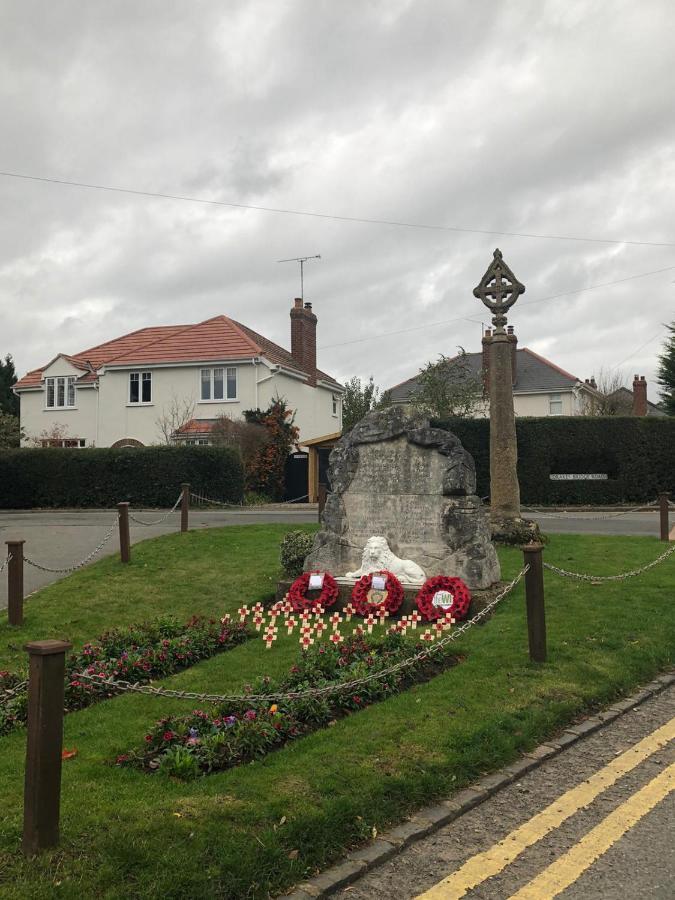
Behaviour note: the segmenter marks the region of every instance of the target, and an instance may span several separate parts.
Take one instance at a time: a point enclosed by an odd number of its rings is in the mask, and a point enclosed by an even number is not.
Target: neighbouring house
[[[622,386],[608,396],[616,403],[617,414],[624,415],[659,417],[668,417],[666,411],[647,399],[647,383],[645,377],[636,374],[633,381],[632,390]]]
[[[175,325],[144,328],[73,355],[59,354],[43,367],[29,372],[13,386],[21,401],[20,417],[27,443],[74,447],[129,447],[164,443],[167,422],[176,424],[168,433],[174,442],[208,443],[211,426],[220,415],[240,419],[245,410],[267,407],[276,396],[284,398],[294,413],[301,440],[341,431],[343,386],[316,367],[316,318],[311,305],[297,298],[291,310],[291,351],[286,349],[223,314],[192,325]]]
[[[514,408],[516,416],[576,416],[593,414],[593,408],[599,396],[595,383],[592,379],[582,380],[527,347],[519,348],[513,326],[508,326],[508,333],[511,349]],[[489,413],[489,403],[487,397],[487,382],[489,371],[489,346],[492,334],[488,328],[482,338],[482,353],[467,353],[467,374],[483,382],[485,396],[476,404],[474,417],[487,417]],[[636,376],[632,393],[626,388],[620,389],[627,394],[627,406],[626,415],[658,415],[662,412],[647,400],[647,385],[643,375],[641,379]],[[418,387],[417,375],[390,389],[391,402],[398,404],[410,404]]]

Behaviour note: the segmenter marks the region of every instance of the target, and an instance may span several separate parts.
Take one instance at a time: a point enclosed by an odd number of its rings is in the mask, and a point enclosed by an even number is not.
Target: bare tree
[[[456,416],[470,416],[482,398],[483,386],[479,375],[473,371],[466,353],[460,346],[458,355],[452,358],[440,355],[438,361],[429,363],[421,369],[417,379],[417,387],[411,394],[410,401],[415,408],[439,419]]]
[[[30,436],[28,439],[28,445],[35,447],[60,447],[67,446],[69,441],[73,446],[78,442],[76,438],[72,438],[68,436],[68,425],[60,423],[54,423],[49,429],[45,429],[36,436]]]
[[[632,395],[626,388],[624,376],[620,371],[601,368],[597,378],[596,394],[586,398],[584,406],[584,414],[591,416],[627,416],[632,414]]]
[[[161,415],[154,421],[161,433],[164,444],[174,444],[176,433],[194,417],[195,405],[194,395],[186,398],[173,394],[169,403],[165,406]]]
[[[269,432],[263,425],[242,420],[234,420],[225,415],[221,415],[216,420],[210,432],[210,440],[213,445],[231,447],[239,453],[246,471],[248,471],[252,461],[270,440]]]

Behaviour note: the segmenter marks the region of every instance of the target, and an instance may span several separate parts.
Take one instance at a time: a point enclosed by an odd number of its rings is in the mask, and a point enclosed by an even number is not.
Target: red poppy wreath
[[[362,576],[356,583],[352,591],[351,601],[358,616],[366,617],[370,614],[380,615],[384,610],[391,614],[398,612],[404,598],[404,592],[401,583],[394,574],[386,570]],[[372,586],[373,577],[380,575],[386,578],[384,591],[374,590]]]
[[[334,577],[328,573],[306,572],[297,578],[291,586],[288,595],[288,599],[292,606],[294,611],[299,612],[306,610],[313,610],[319,606],[325,609],[334,605],[339,595],[339,587]],[[308,597],[310,575],[323,574],[323,584],[319,596]]]
[[[465,583],[459,578],[438,575],[427,579],[417,595],[416,600],[417,607],[426,621],[433,621],[445,615],[450,611],[456,620],[464,619],[468,612],[471,599],[471,594]]]

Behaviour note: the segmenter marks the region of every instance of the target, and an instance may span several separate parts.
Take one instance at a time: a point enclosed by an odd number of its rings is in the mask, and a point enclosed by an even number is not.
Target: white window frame
[[[76,376],[55,376],[45,378],[45,409],[76,409]],[[63,391],[63,403],[58,403],[60,389]],[[49,405],[49,397],[50,387],[52,391],[52,403]],[[72,398],[72,402],[68,401]]]
[[[563,394],[549,394],[549,416],[563,416]],[[553,411],[553,405],[555,404],[557,408],[559,404],[559,411]]]
[[[210,443],[208,438],[189,438],[185,440],[185,445],[196,446],[206,446]]]
[[[148,370],[137,370],[129,373],[127,403],[128,406],[148,406],[153,405],[152,396],[152,372]],[[150,384],[150,400],[143,400],[143,388],[144,382]],[[131,388],[134,382],[138,382],[138,399],[133,401],[132,397]]]
[[[199,382],[198,394],[199,398],[199,403],[225,403],[238,401],[238,367],[234,366],[214,366],[212,367],[200,367],[198,376]],[[215,398],[215,372],[222,371],[223,393],[223,398]],[[208,397],[202,397],[203,376],[208,372],[208,380],[209,388]],[[230,377],[234,377],[234,385],[235,391],[233,396],[228,396],[228,382]]]
[[[339,398],[336,394],[332,394],[332,416],[337,418],[339,415]]]

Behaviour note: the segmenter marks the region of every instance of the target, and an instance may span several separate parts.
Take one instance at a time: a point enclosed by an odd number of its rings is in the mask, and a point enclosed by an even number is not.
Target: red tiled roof
[[[307,374],[288,351],[249,328],[232,320],[223,314],[193,325],[157,326],[138,330],[66,358],[74,365],[87,370],[77,381],[81,383],[91,382],[97,378],[95,371],[106,365],[112,366],[236,359],[262,355],[275,364],[285,366],[303,374]],[[45,368],[30,371],[13,386],[18,389],[40,386]],[[339,386],[337,381],[325,373],[317,371],[318,377]]]
[[[196,419],[191,419],[176,430],[175,434],[179,435],[200,434],[206,434],[210,433],[215,423],[216,419],[208,419],[204,420]]]

